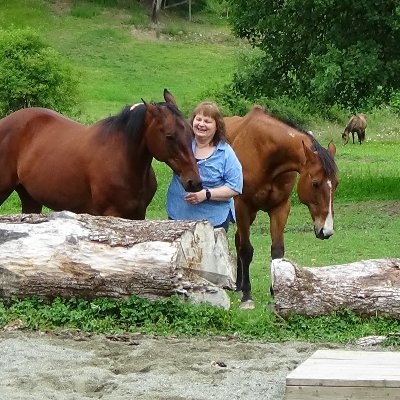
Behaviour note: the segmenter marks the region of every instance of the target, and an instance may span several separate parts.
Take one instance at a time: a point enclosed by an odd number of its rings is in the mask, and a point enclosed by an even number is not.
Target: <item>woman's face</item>
[[[196,138],[200,139],[203,141],[207,141],[207,139],[211,141],[216,131],[216,121],[212,117],[206,116],[201,113],[196,114],[193,120],[193,127],[194,133]]]

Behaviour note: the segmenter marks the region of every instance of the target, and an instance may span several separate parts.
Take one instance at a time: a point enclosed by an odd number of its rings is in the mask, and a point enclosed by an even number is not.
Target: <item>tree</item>
[[[372,104],[388,100],[392,92],[399,89],[400,55],[398,44],[400,40],[400,1],[394,0],[381,1],[369,0],[352,1],[348,0],[228,0],[231,7],[231,21],[234,32],[238,37],[248,39],[251,45],[262,50],[263,54],[245,76],[238,73],[234,83],[235,88],[242,93],[250,88],[250,95],[278,96],[283,95],[307,97],[314,102],[330,105],[335,103],[352,108],[356,108],[368,101]]]
[[[4,116],[21,108],[36,106],[46,107],[61,112],[70,112],[77,103],[78,96],[77,89],[77,80],[72,69],[62,57],[52,48],[44,43],[36,32],[30,29],[16,29],[8,31],[0,31],[0,116]]]
[[[159,21],[159,13],[161,8],[162,2],[162,0],[153,0],[152,5],[152,22],[154,23],[158,23]]]

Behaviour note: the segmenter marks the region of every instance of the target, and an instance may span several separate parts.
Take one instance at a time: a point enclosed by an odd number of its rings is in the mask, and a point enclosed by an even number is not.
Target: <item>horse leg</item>
[[[271,247],[271,259],[284,258],[284,228],[285,228],[290,210],[290,203],[291,199],[289,197],[285,202],[278,206],[268,212],[270,219],[270,223]]]
[[[270,222],[271,248],[271,259],[284,258],[284,230],[287,220],[290,209],[290,199],[282,205],[274,209],[269,212]]]
[[[245,205],[244,202],[235,199],[235,205],[237,221],[237,230],[235,236],[235,243],[237,255],[237,271],[236,290],[242,292],[241,308],[254,308],[254,302],[251,295],[251,286],[249,270],[253,257],[254,249],[250,241],[250,227],[256,216],[256,212],[250,212]]]
[[[42,204],[41,204],[34,200],[22,185],[18,185],[15,189],[21,201],[22,213],[41,213],[42,209]]]
[[[290,196],[287,201],[283,203],[269,212],[270,222],[271,248],[271,258],[274,259],[283,258],[285,250],[284,247],[284,228],[285,228],[290,210],[290,205],[291,201]],[[272,285],[271,282],[270,291],[271,295],[274,296]]]
[[[11,173],[9,174],[10,171],[7,171],[6,167],[4,163],[0,163],[0,168],[2,171],[2,176],[0,179],[0,205],[1,205],[5,202],[15,189],[17,184],[16,179]]]
[[[354,131],[352,131],[352,142],[354,145],[355,141],[354,143],[355,136],[354,138],[355,134],[354,136]]]

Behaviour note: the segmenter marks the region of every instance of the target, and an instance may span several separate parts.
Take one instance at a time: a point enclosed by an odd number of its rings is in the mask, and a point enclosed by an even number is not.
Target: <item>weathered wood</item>
[[[285,259],[274,259],[271,264],[272,289],[274,294],[276,312],[282,316],[287,316],[291,314],[296,314],[312,316],[319,315],[328,315],[335,310],[347,308],[359,315],[379,315],[386,314],[396,318],[400,317],[400,258],[395,258],[366,260],[349,264],[309,268],[299,266]]]
[[[47,299],[57,297],[77,297],[90,299],[98,297],[123,298],[134,295],[149,299],[158,299],[180,293],[194,301],[206,301],[228,308],[229,298],[223,288],[234,288],[236,265],[229,250],[225,230],[215,229],[206,221],[134,221],[111,217],[96,217],[85,214],[63,212],[43,215],[13,215],[0,217],[0,297],[4,299],[12,296],[25,297],[34,295]]]
[[[400,352],[390,352],[331,350],[318,350],[310,357],[288,375],[286,379],[286,400],[304,400],[312,398],[328,400],[341,400],[352,399],[356,400],[379,399],[395,399],[400,400]]]

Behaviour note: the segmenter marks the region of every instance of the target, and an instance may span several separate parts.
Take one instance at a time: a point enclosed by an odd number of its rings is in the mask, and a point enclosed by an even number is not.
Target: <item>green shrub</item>
[[[9,31],[0,31],[0,115],[4,116],[21,108],[37,106],[50,108],[63,113],[70,112],[78,103],[77,81],[75,73],[67,63],[55,50],[44,43],[36,32],[31,29],[14,29]]]

